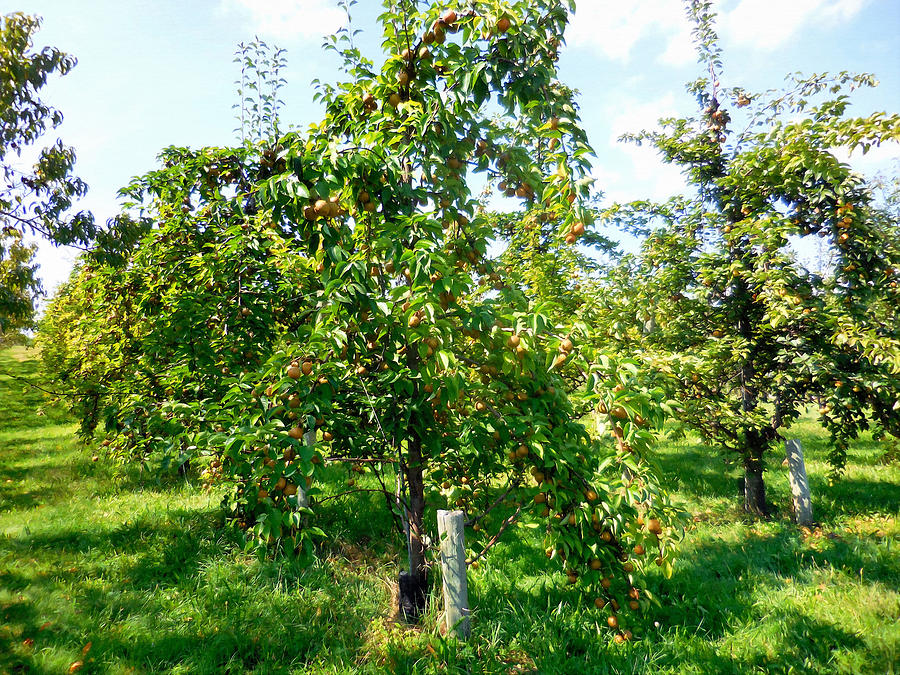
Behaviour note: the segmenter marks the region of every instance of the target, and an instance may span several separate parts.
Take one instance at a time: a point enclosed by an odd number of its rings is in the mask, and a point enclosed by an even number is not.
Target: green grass
[[[398,625],[389,618],[393,583],[404,557],[382,504],[373,496],[327,502],[320,513],[333,535],[313,565],[261,560],[244,552],[236,536],[223,524],[216,494],[204,492],[194,477],[157,480],[136,470],[117,471],[76,443],[75,426],[37,392],[1,374],[10,372],[40,382],[36,363],[24,347],[0,351],[0,673],[63,673],[80,660],[82,673],[458,673],[896,673],[900,667],[900,465],[878,463],[887,446],[864,439],[852,447],[845,480],[831,487],[825,482],[824,439],[815,424],[806,420],[791,431],[806,448],[818,528],[803,532],[788,521],[789,494],[785,471],[774,457],[767,473],[770,498],[781,510],[772,521],[758,522],[738,511],[737,471],[724,467],[722,459],[689,439],[664,445],[660,459],[675,494],[694,515],[673,579],[650,579],[663,605],[639,620],[640,640],[616,646],[607,631],[596,631],[595,617],[560,584],[560,574],[547,574],[544,556],[529,530],[507,539],[470,576],[470,599],[474,608],[473,639],[463,646],[441,638],[437,603],[417,628]]]

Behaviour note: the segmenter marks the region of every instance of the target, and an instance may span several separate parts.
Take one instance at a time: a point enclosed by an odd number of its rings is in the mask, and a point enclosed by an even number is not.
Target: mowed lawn
[[[694,516],[673,579],[664,580],[653,565],[651,584],[663,605],[644,616],[629,618],[638,639],[621,646],[595,624],[604,618],[564,585],[565,576],[548,572],[538,533],[520,529],[470,573],[470,598],[474,609],[473,638],[464,645],[441,638],[438,603],[415,629],[391,620],[392,586],[405,556],[380,499],[369,496],[329,501],[319,512],[330,537],[313,564],[271,561],[244,551],[238,536],[224,524],[216,491],[205,492],[197,476],[159,478],[151,471],[113,467],[77,442],[75,425],[39,391],[10,376],[43,383],[33,352],[18,347],[0,351],[0,673],[573,673],[893,673],[900,670],[900,454],[887,443],[863,439],[853,445],[843,481],[827,485],[824,436],[813,421],[805,421],[790,432],[805,444],[818,528],[802,531],[788,519],[789,491],[781,458],[772,456],[767,475],[770,497],[780,512],[769,522],[759,522],[740,513],[736,468],[724,466],[723,458],[690,439],[663,445],[658,456],[670,488]],[[343,486],[343,475],[334,473],[335,491]]]

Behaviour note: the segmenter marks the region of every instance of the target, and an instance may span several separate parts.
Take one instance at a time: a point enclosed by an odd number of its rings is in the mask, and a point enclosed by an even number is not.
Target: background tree
[[[38,337],[47,369],[78,394],[68,400],[82,424],[82,434],[92,436],[97,428],[111,434],[107,444],[121,459],[147,461],[151,457],[181,464],[191,457],[181,442],[199,423],[192,416],[204,401],[224,394],[223,376],[259,361],[271,348],[274,339],[290,325],[298,301],[294,289],[305,285],[297,245],[269,221],[253,214],[254,181],[268,172],[264,157],[250,148],[205,148],[198,151],[172,147],[162,153],[163,168],[136,179],[122,191],[134,216],[149,233],[123,260],[107,261],[102,255],[86,254],[69,282],[57,294],[48,309]],[[181,411],[173,423],[173,407]]]
[[[20,330],[33,327],[35,300],[41,292],[41,285],[37,275],[37,266],[34,262],[36,247],[25,245],[20,234],[13,229],[4,234],[0,234],[0,343],[5,337],[16,333]]]
[[[251,72],[257,96],[239,90],[245,108],[268,110],[265,120],[258,116],[241,119],[242,146],[234,148],[166,148],[159,156],[161,167],[135,179],[120,191],[124,209],[116,229],[147,233],[142,240],[112,256],[103,248],[84,255],[68,283],[58,291],[47,312],[38,337],[48,371],[77,394],[67,400],[82,424],[82,434],[90,438],[98,427],[112,434],[105,442],[121,459],[146,461],[153,456],[180,465],[190,457],[179,442],[158,442],[174,436],[171,407],[181,410],[176,423],[182,434],[197,427],[189,413],[203,400],[222,395],[221,377],[259,360],[286,326],[280,318],[296,308],[295,287],[304,286],[296,243],[267,218],[260,217],[258,183],[286,166],[272,135],[279,106],[272,98],[270,82],[279,81],[283,58],[255,63],[246,54],[268,54],[268,48],[255,43],[238,47],[245,81]]]
[[[848,441],[873,422],[893,434],[899,433],[900,345],[896,275],[900,264],[897,223],[876,208],[867,182],[835,157],[834,149],[861,150],[900,139],[900,115],[877,113],[864,117],[847,117],[850,90],[876,84],[872,76],[846,74],[794,78],[787,91],[756,94],[721,86],[722,63],[709,2],[687,2],[701,61],[710,74],[689,85],[699,102],[700,114],[694,118],[661,120],[662,130],[629,136],[629,141],[653,143],[665,161],[682,166],[694,193],[659,204],[641,202],[611,207],[607,217],[646,238],[640,254],[626,259],[612,288],[619,289],[613,321],[630,328],[620,332],[623,344],[645,349],[658,371],[668,377],[681,404],[680,418],[714,444],[738,455],[745,470],[745,509],[767,514],[763,477],[764,453],[781,440],[779,433],[810,405],[819,405],[819,417],[831,434],[833,468],[841,469]],[[805,268],[795,253],[814,236],[822,237],[833,254],[834,267],[823,274]]]

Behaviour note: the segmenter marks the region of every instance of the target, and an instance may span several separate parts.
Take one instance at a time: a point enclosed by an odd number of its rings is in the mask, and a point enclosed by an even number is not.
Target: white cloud
[[[605,158],[604,166],[615,166],[615,170],[605,169],[595,169],[593,176],[597,179],[597,188],[605,193],[607,202],[641,199],[662,200],[685,191],[685,181],[678,167],[664,163],[658,152],[653,146],[619,142],[617,138],[626,133],[659,128],[657,119],[681,114],[676,103],[680,98],[670,91],[650,100],[622,100],[618,109],[623,111],[609,120],[610,134],[606,150],[598,149],[598,153]]]
[[[226,12],[235,11],[243,13],[249,13],[255,33],[286,40],[294,38],[313,38],[332,33],[344,25],[346,18],[345,13],[336,7],[334,0],[221,0],[220,8]]]
[[[784,44],[805,27],[817,24],[827,26],[853,18],[869,0],[740,0],[733,10],[721,13],[719,22],[722,28],[722,34],[737,44],[763,50],[771,50]]]
[[[683,66],[697,61],[697,53],[691,37],[690,30],[686,17],[683,17],[683,25],[681,29],[672,34],[668,41],[667,46],[665,50],[658,59],[659,62],[676,67]]]
[[[617,170],[614,175],[598,176],[597,187],[604,192],[608,201],[628,201],[640,199],[648,199],[661,201],[685,191],[687,185],[679,167],[669,164],[665,164],[657,150],[650,146],[636,146],[632,144],[620,144],[618,151],[625,161],[617,161]]]
[[[670,65],[682,65],[691,60],[693,52],[690,48],[684,50],[685,43],[690,47],[689,28],[681,2],[670,0],[579,0],[576,11],[567,34],[567,40],[572,46],[591,48],[609,59],[627,62],[637,42],[650,37],[657,37],[667,46],[659,60]]]
[[[900,146],[896,143],[889,143],[871,148],[867,153],[863,154],[862,150],[858,149],[851,153],[846,146],[829,148],[838,160],[851,166],[853,170],[862,174],[867,177],[871,177],[879,173],[892,173],[900,160]]]
[[[677,0],[579,0],[567,34],[569,45],[591,49],[610,60],[626,62],[634,56],[647,57],[635,52],[642,40],[651,40],[645,47],[654,49],[653,59],[665,65],[682,66],[694,62],[695,54],[691,38],[691,27],[681,2]],[[723,37],[739,45],[767,51],[785,44],[804,28],[811,25],[828,27],[853,18],[870,0],[733,0],[719,9],[718,25]]]

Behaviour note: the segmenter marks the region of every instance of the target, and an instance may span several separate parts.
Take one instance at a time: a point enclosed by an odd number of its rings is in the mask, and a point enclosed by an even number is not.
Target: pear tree
[[[580,360],[587,378],[623,390],[616,365],[583,352],[485,255],[489,241],[497,235],[496,221],[475,196],[476,178],[499,189],[553,229],[557,242],[584,231],[589,183],[588,149],[569,90],[557,81],[556,60],[570,8],[560,1],[480,2],[454,9],[443,3],[388,2],[380,18],[386,54],[378,65],[363,57],[346,30],[332,41],[351,80],[336,86],[321,84],[318,95],[327,110],[324,121],[285,143],[285,171],[265,182],[259,202],[275,223],[294,229],[321,278],[304,297],[303,324],[289,333],[267,363],[236,378],[218,413],[233,420],[219,438],[226,472],[235,477],[234,512],[245,527],[263,542],[303,541],[314,519],[319,480],[327,463],[344,462],[373,475],[407,539],[410,568],[401,580],[401,601],[412,616],[421,610],[427,585],[428,547],[435,507],[463,508],[476,539],[475,560],[518,520],[534,521],[545,531],[547,552],[590,606],[605,611],[607,626],[619,628],[619,610],[641,611],[648,600],[637,579],[647,557],[670,570],[672,511],[647,468],[634,457],[634,449],[593,440],[574,410],[559,370],[569,360]],[[489,512],[506,503],[512,512],[492,527]],[[310,500],[311,510],[296,507],[298,491]],[[635,468],[628,480],[622,477],[622,461]],[[315,430],[315,445],[304,441]]]
[[[58,365],[71,363],[73,380],[96,364],[95,400],[83,396],[83,409],[117,454],[144,460],[157,449],[198,459],[227,487],[226,508],[251,545],[308,554],[329,527],[318,506],[325,500],[373,491],[382,495],[407,543],[408,569],[401,577],[401,603],[408,616],[418,616],[425,601],[436,508],[460,508],[467,514],[473,565],[518,523],[540,528],[550,563],[598,622],[630,637],[630,613],[645,611],[652,599],[641,583],[643,568],[656,562],[669,575],[679,519],[642,455],[666,414],[658,398],[634,392],[635,364],[608,357],[549,305],[534,302],[523,278],[487,257],[488,244],[506,231],[481,198],[483,190],[498,190],[539,226],[552,245],[571,246],[591,222],[589,149],[570,90],[558,81],[556,64],[571,6],[561,0],[415,3],[387,1],[379,18],[384,50],[377,63],[364,57],[347,27],[327,43],[343,62],[346,82],[316,85],[325,118],[305,131],[253,138],[243,149],[166,150],[163,167],[126,187],[131,213],[147,233],[119,267],[101,259],[84,266],[49,343]],[[609,433],[597,440],[580,421],[585,403],[569,396],[577,380],[589,405],[608,398]],[[346,465],[354,478],[333,485],[332,465]]]

